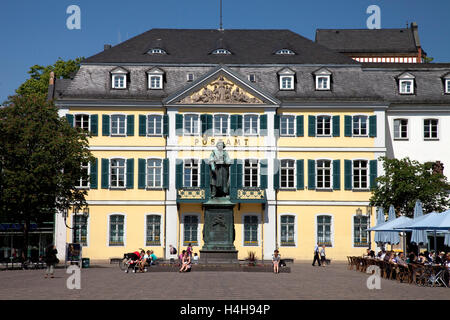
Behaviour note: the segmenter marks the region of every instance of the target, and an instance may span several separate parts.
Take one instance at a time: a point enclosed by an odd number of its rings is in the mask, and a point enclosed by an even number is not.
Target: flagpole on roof
[[[219,30],[222,31],[223,29],[222,14],[222,0],[220,0],[220,25]]]

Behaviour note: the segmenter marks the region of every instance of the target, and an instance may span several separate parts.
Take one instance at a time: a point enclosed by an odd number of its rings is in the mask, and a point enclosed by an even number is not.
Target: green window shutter
[[[298,160],[296,160],[296,170],[297,186],[297,190],[303,190],[304,188],[304,160],[302,159]]]
[[[333,160],[333,189],[336,190],[340,190],[340,185],[341,187],[340,180],[340,175],[341,177],[340,170],[340,160]]]
[[[274,190],[278,190],[280,187],[280,160],[278,159],[274,159],[274,178],[273,182]]]
[[[333,127],[333,137],[339,137],[340,135],[340,116],[334,116],[332,117]]]
[[[237,188],[242,188],[243,186],[243,161],[241,159],[237,159],[237,168],[236,166],[237,174]]]
[[[200,115],[201,127],[201,132],[203,136],[206,133],[207,129],[207,120],[206,116],[207,116],[206,114],[202,114]]]
[[[241,115],[237,115],[237,129],[236,136],[242,136],[243,134],[243,116]]]
[[[260,121],[259,125],[260,133],[261,136],[267,136],[267,115],[260,115],[259,119]]]
[[[183,160],[178,159],[176,165],[176,187],[177,189],[181,189],[183,186],[183,167],[184,163]]]
[[[146,187],[146,159],[143,159],[139,158],[138,161],[138,189],[145,189]]]
[[[210,182],[210,177],[209,170],[210,172],[209,163],[208,165],[207,160],[204,159],[201,163],[201,184],[200,184],[202,188],[206,188],[209,186]]]
[[[130,158],[131,159],[127,159],[126,170],[127,171],[126,186],[127,189],[133,189],[134,187],[134,159]]]
[[[127,118],[127,136],[134,136],[134,115],[128,115]]]
[[[276,114],[275,113],[274,120],[274,128],[275,136],[279,136],[280,134],[280,115]]]
[[[184,118],[182,114],[176,114],[176,135],[178,136],[182,136],[183,134],[183,118]]]
[[[209,114],[206,115],[207,125],[207,131],[205,131],[211,135],[212,137],[213,133],[212,134],[213,126],[213,116]]]
[[[263,159],[261,160],[260,161],[260,188],[262,189],[266,189],[268,185],[268,176],[267,172],[268,166],[268,161],[267,159]]]
[[[97,189],[98,187],[98,159],[96,159],[90,163],[90,188],[93,189]]]
[[[98,136],[98,115],[96,114],[92,114],[94,115],[90,115],[90,127],[92,136]]]
[[[316,176],[315,169],[315,160],[308,160],[308,189],[311,190],[315,190],[315,186],[316,184],[315,180]]]
[[[345,175],[344,179],[345,181],[344,180],[345,187],[344,185],[345,190],[352,190],[352,161],[350,160],[344,160],[344,175]]]
[[[66,119],[71,127],[74,127],[74,116],[71,114],[66,114]]]
[[[309,115],[311,116],[308,116],[308,136],[310,137],[314,137],[316,134],[316,118],[317,117]]]
[[[377,186],[376,180],[377,176],[377,160],[370,160],[369,165],[371,166],[369,167],[370,173],[370,187],[371,189],[375,189]]]
[[[376,115],[372,115],[374,116],[369,116],[369,137],[376,137],[377,135],[377,120]]]
[[[163,188],[168,189],[169,189],[169,177],[170,179],[169,172],[170,168],[169,164],[169,160],[170,159],[167,158],[163,159]]]
[[[109,159],[102,159],[101,176],[102,180],[101,183],[101,188],[104,189],[108,189],[109,187]]]
[[[344,118],[345,126],[344,133],[345,137],[351,137],[352,135],[352,116],[345,115]]]
[[[146,125],[147,127],[147,117],[144,115],[139,115],[139,136],[146,136],[147,130]]]
[[[105,136],[109,136],[110,134],[110,116],[108,115],[102,115],[102,135]]]
[[[236,134],[238,122],[238,115],[231,115],[230,118],[230,133],[232,136],[236,136],[238,134]]]
[[[169,117],[166,113],[164,116],[163,114],[163,134],[164,136],[168,136],[169,134]]]
[[[296,117],[296,136],[299,137],[303,137],[304,135],[304,116],[302,115]]]

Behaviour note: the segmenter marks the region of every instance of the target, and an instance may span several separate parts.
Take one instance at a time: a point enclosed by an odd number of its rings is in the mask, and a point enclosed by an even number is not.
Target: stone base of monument
[[[239,263],[238,256],[238,251],[236,250],[200,250],[200,256],[199,263],[202,264],[224,264],[228,263],[232,264],[236,263],[237,264]]]

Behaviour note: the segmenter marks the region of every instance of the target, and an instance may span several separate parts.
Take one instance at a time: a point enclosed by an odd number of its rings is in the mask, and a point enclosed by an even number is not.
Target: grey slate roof
[[[317,29],[315,39],[316,43],[320,44],[341,53],[417,53],[418,49],[416,45],[413,29],[409,28],[398,29]]]
[[[200,29],[152,29],[113,47],[90,57],[83,61],[83,63],[95,64],[102,63],[138,63],[203,64],[334,64],[356,64],[353,60],[346,56],[335,52],[289,30],[228,30]],[[275,55],[276,50],[285,48],[293,50],[297,55]],[[211,52],[222,47],[231,51],[232,55],[213,55]],[[166,51],[168,55],[155,54],[151,55],[147,53],[151,48],[161,48]]]

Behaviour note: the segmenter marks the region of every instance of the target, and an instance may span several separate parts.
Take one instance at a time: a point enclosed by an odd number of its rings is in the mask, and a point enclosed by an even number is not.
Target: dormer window
[[[450,94],[450,79],[445,79],[445,92],[446,94]]]
[[[194,74],[192,73],[188,73],[187,76],[187,81],[190,82],[194,81]]]
[[[228,55],[232,53],[229,50],[222,48],[218,49],[217,49],[212,52],[212,54],[221,55]]]
[[[151,54],[165,54],[163,55],[167,54],[166,51],[160,48],[153,48],[149,50],[148,53]]]
[[[111,87],[114,89],[126,89],[127,87],[127,76],[129,72],[126,70],[120,67],[118,67],[111,71]]]
[[[313,75],[315,78],[315,89],[318,90],[331,90],[331,72],[327,69],[325,67],[314,72]]]
[[[282,90],[294,90],[295,86],[294,84],[295,80],[295,72],[289,68],[285,68],[278,72],[279,82],[279,89]]]
[[[295,55],[295,52],[289,49],[282,49],[278,50],[275,54],[278,55]]]
[[[412,74],[408,73],[404,73],[398,77],[399,85],[399,93],[402,94],[414,94],[414,84],[415,78]]]
[[[148,79],[148,89],[156,90],[160,90],[164,88],[163,87],[164,71],[158,68],[154,68],[147,71]]]

